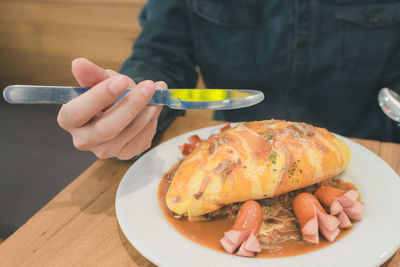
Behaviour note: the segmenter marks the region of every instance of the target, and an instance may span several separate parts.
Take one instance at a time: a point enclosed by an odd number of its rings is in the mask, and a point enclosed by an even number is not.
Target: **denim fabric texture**
[[[278,0],[149,0],[140,15],[140,20],[143,30],[135,42],[134,51],[124,64],[120,71],[138,81],[146,79],[167,81],[170,88],[194,88],[198,78],[194,66],[199,66],[208,88],[245,88],[262,90],[267,98],[261,103],[249,108],[215,112],[215,119],[233,121],[263,120],[272,118],[306,122],[346,136],[400,142],[400,130],[380,109],[377,102],[377,92],[385,86],[400,91],[400,1],[370,0],[290,0],[286,1]],[[160,124],[159,130],[163,130],[177,113],[165,108],[159,120]]]

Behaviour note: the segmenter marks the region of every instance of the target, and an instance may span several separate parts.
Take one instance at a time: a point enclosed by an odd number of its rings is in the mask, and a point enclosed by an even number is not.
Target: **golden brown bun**
[[[180,215],[186,215],[190,218],[212,212],[228,204],[253,199],[272,197],[305,187],[333,177],[345,170],[351,158],[351,152],[346,144],[325,129],[316,127],[303,123],[273,120],[244,123],[211,137],[204,141],[189,155],[185,158],[177,170],[166,196],[166,202],[169,209]]]

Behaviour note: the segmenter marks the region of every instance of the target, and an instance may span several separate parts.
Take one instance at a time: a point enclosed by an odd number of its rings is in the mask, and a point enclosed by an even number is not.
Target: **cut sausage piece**
[[[221,133],[222,132],[231,128],[231,126],[229,122],[228,124],[227,124],[224,126],[220,128]]]
[[[228,253],[233,253],[249,236],[251,232],[249,231],[234,230],[230,230],[224,233],[224,237],[220,240],[220,242],[224,248]]]
[[[341,196],[336,198],[344,208],[352,206],[357,200],[359,196],[359,192],[357,190],[353,190],[353,189],[346,192]]]
[[[243,242],[238,251],[236,254],[236,255],[240,256],[249,257],[253,257],[255,254],[255,252],[260,252],[261,250],[260,242],[258,240],[254,232],[251,232],[251,233],[247,239]]]
[[[352,224],[348,217],[343,210],[337,215],[337,216],[340,221],[340,223],[339,227],[343,229],[350,228],[352,227]]]
[[[326,207],[329,208],[331,215],[337,215],[341,222],[341,228],[349,228],[348,218],[355,220],[361,220],[364,212],[364,203],[358,200],[359,196],[359,191],[352,189],[346,192],[328,185],[324,183],[315,193],[316,198]],[[345,216],[348,217],[346,220]]]
[[[332,203],[335,199],[336,198],[341,196],[346,192],[344,191],[328,185],[329,184],[325,184],[318,188],[318,189],[315,193],[315,197],[319,200],[321,204],[327,208],[330,208],[332,204]]]
[[[337,236],[340,230],[339,231],[338,227],[340,223],[339,219],[334,216],[327,214],[318,201],[312,194],[306,193],[305,192],[296,196],[293,202],[293,208],[294,212],[300,223],[301,227],[301,231],[303,235],[303,239],[308,242],[316,244],[320,243],[319,242],[319,237],[318,232],[320,230],[324,237],[329,241],[333,241]]]
[[[337,215],[341,213],[342,211],[343,213],[343,208],[341,204],[336,200],[333,200],[332,204],[330,206],[330,214],[333,215]]]
[[[303,236],[303,240],[314,244],[319,244],[319,233],[318,220],[316,215],[314,215],[310,220],[303,225],[301,225],[301,231]]]
[[[179,146],[179,148],[183,156],[187,156],[188,155],[193,151],[196,146],[194,144],[184,143],[183,145]]]
[[[261,225],[263,217],[263,213],[262,208],[255,200],[251,200],[244,203],[240,209],[234,224],[230,230],[224,233],[224,237],[220,241],[221,244],[227,252],[232,253],[238,249],[237,255],[241,256],[250,257],[254,256],[255,252],[261,252],[261,247],[256,235]]]
[[[198,135],[193,135],[188,138],[189,143],[184,143],[183,145],[179,146],[179,148],[183,156],[185,156],[185,157],[191,153],[201,142],[202,141]]]
[[[199,136],[197,135],[193,135],[189,137],[188,140],[190,143],[196,145],[196,146],[201,143],[201,140]]]
[[[320,228],[324,228],[328,231],[331,232],[335,231],[338,227],[340,223],[339,219],[334,216],[330,215],[325,212],[325,210],[321,211],[322,210],[317,210],[317,215],[318,221]]]
[[[328,241],[333,242],[339,234],[340,230],[338,227],[336,228],[332,231],[330,231],[321,225],[320,225],[319,229],[322,234]],[[330,216],[332,215],[327,215]]]
[[[353,205],[349,206],[344,208],[344,211],[349,218],[354,220],[359,221],[361,220],[364,212],[364,203],[361,203],[363,202],[356,200]]]
[[[260,242],[259,242],[255,233],[253,232],[251,232],[251,234],[249,236],[241,246],[242,247],[248,251],[256,252],[260,252],[261,250]]]
[[[263,213],[263,211],[261,205],[257,202],[253,200],[250,200],[245,202],[242,206],[239,211],[236,219],[232,227],[232,229],[239,230],[248,230],[253,231],[257,233],[262,223]]]

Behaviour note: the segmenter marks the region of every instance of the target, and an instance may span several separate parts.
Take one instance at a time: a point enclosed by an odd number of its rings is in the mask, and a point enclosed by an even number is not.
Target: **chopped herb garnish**
[[[269,130],[266,130],[262,132],[256,132],[261,135],[266,135],[267,134]]]
[[[273,138],[273,136],[271,134],[268,138],[268,140],[272,140]]]
[[[274,168],[273,171],[276,172],[278,170]]]
[[[269,156],[269,158],[273,164],[276,164],[276,159],[278,155],[279,154],[275,151],[273,151]]]

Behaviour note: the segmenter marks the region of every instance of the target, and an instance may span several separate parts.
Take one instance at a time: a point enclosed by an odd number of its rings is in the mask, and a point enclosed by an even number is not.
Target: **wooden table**
[[[152,266],[154,265],[134,249],[127,240],[119,228],[114,207],[116,191],[120,181],[133,162],[109,159],[107,160],[98,160],[53,199],[12,235],[0,245],[0,266]],[[400,175],[400,144],[386,143],[376,141],[353,139],[371,150],[380,156]],[[215,121],[180,117],[164,132],[163,141],[188,131],[222,123]],[[384,266],[400,266],[400,249]]]

